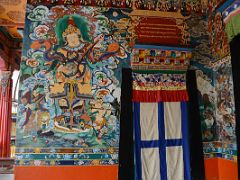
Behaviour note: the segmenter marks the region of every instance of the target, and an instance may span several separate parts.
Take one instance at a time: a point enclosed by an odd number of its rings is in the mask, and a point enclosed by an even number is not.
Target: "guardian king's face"
[[[74,48],[79,46],[81,42],[80,43],[80,39],[77,33],[70,33],[72,34],[68,34],[66,37],[66,40],[68,44],[69,47]]]

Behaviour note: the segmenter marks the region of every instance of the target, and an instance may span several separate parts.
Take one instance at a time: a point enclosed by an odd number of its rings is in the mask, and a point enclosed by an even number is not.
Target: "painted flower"
[[[82,149],[81,147],[78,152],[81,153],[85,152],[84,151],[83,147]]]
[[[97,153],[101,152],[101,149],[97,148],[94,148],[93,151],[93,153]]]
[[[28,59],[26,62],[27,65],[33,68],[35,68],[39,66],[39,62],[35,59]]]
[[[78,165],[84,165],[84,161],[78,161]]]
[[[41,153],[41,149],[39,148],[34,148],[34,152],[37,153]]]
[[[33,89],[34,88],[36,84],[46,86],[48,86],[49,81],[48,80],[46,75],[41,71],[35,74],[35,75],[28,78],[23,81],[23,85],[29,89]]]
[[[28,57],[32,57],[30,58],[35,59],[40,62],[45,60],[44,57],[44,53],[41,51],[37,51],[33,52],[28,53],[30,54],[30,53],[32,54]]]
[[[34,160],[34,165],[36,166],[40,166],[41,165],[41,161],[39,160]]]
[[[41,25],[37,26],[34,30],[34,31],[37,37],[44,37],[47,33],[49,29],[49,27],[45,25]]]
[[[105,34],[109,34],[109,29],[108,31],[107,27],[101,26],[99,26],[99,30],[100,32]]]
[[[114,148],[110,147],[108,150],[109,153],[112,154],[114,153]]]
[[[107,75],[105,73],[97,71],[96,73],[95,73],[98,84],[98,85],[102,87],[107,86],[111,84],[111,81],[108,77],[107,79]]]
[[[66,7],[62,6],[56,6],[52,7],[50,11],[51,17],[53,19],[57,19],[64,16],[66,14],[64,14],[67,9]]]
[[[109,162],[110,165],[113,165],[114,163],[114,161],[110,159]]]
[[[55,160],[51,160],[50,163],[50,165],[54,165],[52,166],[56,165],[56,164]]]
[[[112,154],[111,157],[114,161],[115,158],[117,161],[118,157],[118,154]]]
[[[100,165],[100,161],[95,159],[95,161],[94,159],[91,163],[91,165]]]

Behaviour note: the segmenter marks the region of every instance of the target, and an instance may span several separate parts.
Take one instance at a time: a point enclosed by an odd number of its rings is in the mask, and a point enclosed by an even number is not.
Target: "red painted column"
[[[11,120],[12,98],[12,88],[11,71],[4,71],[0,70],[0,158],[3,158],[10,157],[10,148],[11,124]]]

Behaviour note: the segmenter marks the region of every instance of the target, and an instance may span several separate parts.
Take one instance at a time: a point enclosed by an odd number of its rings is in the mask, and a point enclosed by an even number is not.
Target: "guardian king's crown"
[[[62,36],[65,38],[68,34],[77,33],[79,36],[81,33],[79,29],[78,29],[72,17],[72,15],[68,20],[68,26],[64,32],[63,32]]]

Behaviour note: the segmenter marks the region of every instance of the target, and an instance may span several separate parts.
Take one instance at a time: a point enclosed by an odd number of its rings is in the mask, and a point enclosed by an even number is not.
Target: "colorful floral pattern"
[[[142,45],[143,47],[141,48],[134,48],[133,50],[133,54],[131,59],[131,63],[132,69],[141,70],[169,70],[186,71],[190,63],[190,59],[192,58],[192,54],[191,51],[186,49],[184,50],[178,49],[180,50],[171,50],[170,48],[166,50],[167,49],[161,49],[161,47],[155,48],[147,48],[149,46],[145,45]],[[146,47],[145,49],[144,46]]]
[[[145,74],[139,73],[132,73],[133,83],[132,100],[135,102],[171,102],[188,101],[188,94],[186,88],[186,77],[185,72],[177,72],[182,74],[172,74],[162,73],[147,71],[149,72],[143,73]]]
[[[185,74],[145,74],[133,73],[133,90],[157,90],[186,90],[186,79]]]

